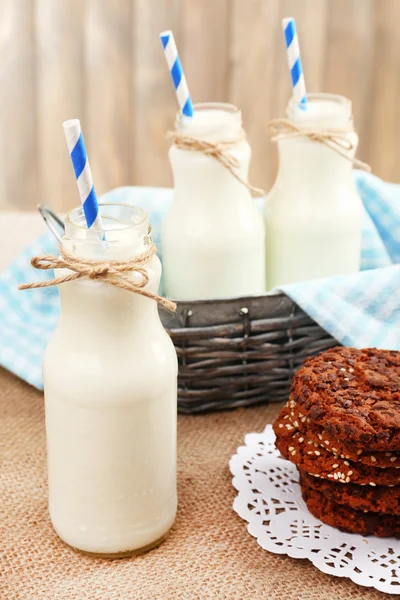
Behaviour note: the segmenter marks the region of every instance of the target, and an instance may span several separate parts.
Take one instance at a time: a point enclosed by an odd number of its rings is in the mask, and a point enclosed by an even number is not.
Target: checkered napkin
[[[388,184],[369,174],[354,172],[355,181],[364,204],[362,271],[358,274],[311,281],[284,286],[282,290],[304,309],[308,314],[342,344],[363,347],[373,346],[400,350],[400,185]],[[50,288],[20,292],[17,288],[19,283],[52,278],[51,273],[34,270],[30,265],[31,257],[44,251],[58,253],[57,243],[48,232],[32,244],[0,276],[0,365],[9,370],[39,389],[43,388],[41,366],[43,351],[57,323],[59,312],[59,301],[57,289]],[[171,189],[126,187],[113,190],[102,197],[103,201],[124,202],[142,207],[149,213],[153,229],[153,237],[162,254],[159,237],[161,221],[171,201]]]

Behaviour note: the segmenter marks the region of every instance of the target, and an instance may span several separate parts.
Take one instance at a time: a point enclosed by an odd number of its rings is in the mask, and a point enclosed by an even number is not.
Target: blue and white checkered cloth
[[[400,350],[400,185],[384,183],[373,175],[355,172],[354,177],[364,205],[362,268],[361,273],[287,285],[281,288],[318,323],[344,345],[359,347],[375,347]],[[30,265],[31,257],[44,251],[57,253],[57,243],[48,232],[32,244],[0,276],[0,365],[39,389],[43,388],[41,363],[44,349],[57,323],[59,312],[58,290],[52,288],[20,292],[17,288],[19,283],[51,278],[51,273],[34,270]],[[104,195],[101,200],[125,202],[141,206],[149,213],[155,241],[160,249],[160,225],[171,199],[171,189],[154,188],[127,187],[114,190]]]

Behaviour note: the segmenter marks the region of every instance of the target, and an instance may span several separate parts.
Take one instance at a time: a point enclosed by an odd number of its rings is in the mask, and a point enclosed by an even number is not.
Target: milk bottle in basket
[[[251,150],[243,132],[241,113],[236,107],[228,104],[205,103],[194,105],[194,114],[190,117],[180,116],[177,121],[176,138],[170,149],[169,155],[174,177],[174,189],[173,202],[163,223],[162,242],[164,273],[167,294],[175,299],[191,300],[263,294],[265,290],[265,237],[263,221],[252,198],[247,182]]]
[[[360,266],[362,205],[352,178],[353,160],[359,138],[353,128],[351,102],[344,97],[330,94],[308,94],[306,110],[292,98],[287,109],[287,120],[278,132],[279,168],[277,178],[265,204],[267,289],[289,283],[340,274],[357,272]]]

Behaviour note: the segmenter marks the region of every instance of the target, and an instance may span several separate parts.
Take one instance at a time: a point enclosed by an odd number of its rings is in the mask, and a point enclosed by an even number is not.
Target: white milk
[[[173,344],[161,324],[156,302],[138,295],[98,281],[81,281],[60,285],[61,315],[58,327],[47,347],[44,359],[44,375],[50,514],[55,531],[69,545],[82,551],[108,556],[123,556],[154,546],[164,537],[174,522],[177,506],[176,475],[177,360]],[[119,205],[103,205],[102,210],[103,225],[107,231],[107,245],[98,241],[96,233],[88,231],[82,224],[82,209],[76,209],[67,215],[64,247],[80,256],[101,259],[129,258],[143,252],[145,236],[148,230],[147,216],[140,209]],[[147,266],[150,279],[147,289],[157,292],[161,271],[160,261],[155,257]]]
[[[265,207],[267,270],[267,289],[287,283],[358,271],[360,266],[362,204],[352,180],[352,163],[327,146],[304,137],[293,137],[279,141],[279,169],[276,181],[267,199]],[[292,100],[289,104],[286,116],[298,126],[319,131],[329,128],[342,128],[350,126],[352,117],[350,101],[343,97],[326,94],[308,94],[308,110],[301,110]],[[348,151],[349,156],[354,156],[358,141],[356,132],[346,133],[346,138],[354,144],[353,150]]]
[[[174,298],[188,300],[262,294],[265,288],[265,260],[264,249],[265,237],[263,221],[257,210],[249,190],[215,159],[200,152],[183,151],[172,144],[169,155],[174,177],[174,199],[163,224],[162,237],[164,276],[167,293]],[[240,134],[242,126],[241,112],[235,107],[224,104],[195,105],[193,118],[182,117],[177,126],[179,133],[212,142],[234,139]],[[237,172],[247,181],[251,150],[247,141],[239,141],[229,152],[241,161]]]

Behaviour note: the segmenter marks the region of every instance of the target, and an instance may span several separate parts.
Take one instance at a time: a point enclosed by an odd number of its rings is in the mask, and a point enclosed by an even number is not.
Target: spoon
[[[50,208],[39,205],[37,207],[42,217],[49,229],[56,239],[60,242],[65,230],[64,223]]]

